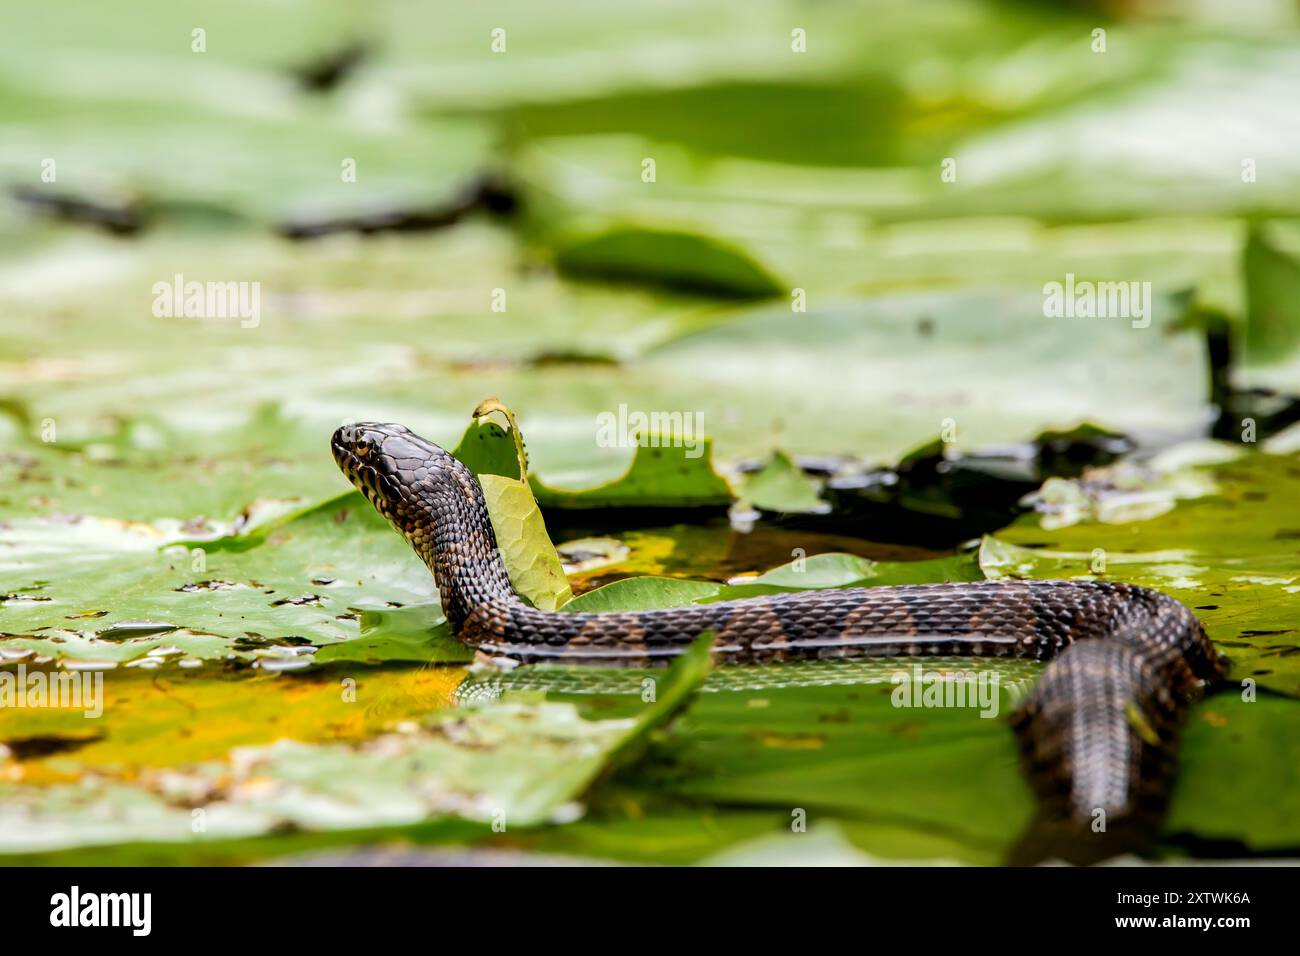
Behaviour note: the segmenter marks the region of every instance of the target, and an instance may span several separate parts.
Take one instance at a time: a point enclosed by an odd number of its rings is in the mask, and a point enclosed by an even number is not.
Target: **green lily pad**
[[[877,563],[856,555],[831,553],[823,553],[792,562],[764,572],[753,579],[752,584],[768,584],[794,588],[813,588],[840,587],[861,585],[877,574]]]
[[[829,510],[829,506],[820,498],[818,482],[803,472],[787,454],[777,450],[759,470],[745,476],[739,484],[738,493],[741,498],[754,506],[765,510],[784,513],[821,513]]]
[[[754,577],[731,584],[652,576],[641,576],[622,579],[584,593],[565,606],[565,610],[574,612],[650,610],[744,598],[791,591],[835,587],[865,587],[902,584],[981,580],[980,567],[970,555],[910,562],[872,562],[850,554],[825,553],[794,561]]]
[[[1150,519],[1111,523],[1087,521],[1060,527],[1036,514],[1028,515],[983,542],[979,563],[990,576],[1122,580],[1164,591],[1195,610],[1213,641],[1231,660],[1233,681],[1248,679],[1279,693],[1300,697],[1300,633],[1295,624],[1300,611],[1300,578],[1292,536],[1300,534],[1300,466],[1295,458],[1250,452],[1232,461],[1199,469],[1218,491],[1210,496],[1178,501]]]
[[[672,578],[646,576],[621,580],[582,594],[566,605],[565,610],[575,612],[599,612],[659,609],[684,606],[702,598],[715,596],[723,586],[714,583]]]
[[[131,649],[141,656],[153,645],[175,643],[171,635],[123,644],[98,635],[137,621],[153,621],[208,635],[204,640],[181,642],[203,657],[256,656],[256,644],[279,645],[291,637],[319,646],[357,637],[359,613],[407,604],[425,604],[437,594],[429,571],[359,494],[350,494],[325,506],[303,511],[265,533],[255,531],[246,548],[230,546],[239,536],[218,532],[209,551],[174,523],[131,523],[84,516],[70,523],[38,518],[9,523],[3,538],[15,546],[0,567],[12,589],[4,598],[7,639],[58,656],[119,660]],[[65,632],[75,632],[88,640],[70,643]],[[253,645],[240,652],[231,645],[236,640]]]
[[[631,464],[623,475],[600,485],[579,490],[553,487],[536,476],[530,476],[530,484],[542,507],[569,509],[648,506],[706,507],[730,504],[733,499],[732,489],[725,479],[714,470],[712,463],[712,443],[710,439],[697,436],[693,445],[674,444],[669,436],[660,439],[646,437],[646,444],[638,444]]]
[[[1240,692],[1229,691],[1204,701],[1191,715],[1180,753],[1181,774],[1173,795],[1165,831],[1170,834],[1190,834],[1205,840],[1226,840],[1241,845],[1243,857],[1252,851],[1293,850],[1300,842],[1300,830],[1296,824],[1295,788],[1300,784],[1300,703],[1262,693],[1246,701]]]
[[[592,236],[568,241],[556,249],[556,261],[561,270],[571,275],[601,279],[642,281],[718,296],[740,298],[762,298],[778,295],[785,291],[779,282],[742,250],[722,241],[694,233],[636,226],[623,226],[608,229]]]
[[[868,587],[872,586],[970,581],[982,580],[984,576],[975,555],[966,553],[946,557],[912,561],[871,561],[855,555],[839,553],[822,553],[793,561],[767,571],[739,586],[764,585],[795,589],[806,589],[832,587]]]
[[[996,863],[1032,813],[1033,799],[1020,775],[1014,737],[1003,719],[980,719],[977,709],[897,709],[890,698],[896,687],[887,682],[878,685],[811,687],[702,696],[681,726],[672,766],[645,766],[636,778],[645,786],[667,788],[684,799],[751,808],[764,807],[784,813],[787,829],[801,810],[808,826],[845,819],[891,822],[912,834],[913,853],[936,833],[952,842],[949,852],[968,862]],[[997,699],[1000,714],[1009,714],[1014,704],[1005,686]],[[895,671],[910,673],[911,663],[895,661]]]
[[[439,605],[435,603],[378,611],[366,611],[361,615],[359,636],[346,641],[324,646],[312,658],[320,664],[347,661],[371,664],[406,662],[422,664],[437,663],[468,663],[474,659],[474,651],[456,639],[447,623]]]

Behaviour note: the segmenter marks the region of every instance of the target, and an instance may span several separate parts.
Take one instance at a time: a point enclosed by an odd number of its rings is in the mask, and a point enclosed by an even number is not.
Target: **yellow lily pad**
[[[481,402],[454,455],[476,471],[504,562],[512,584],[519,595],[540,610],[555,610],[572,599],[572,592],[558,555],[547,532],[541,511],[527,482],[523,478],[527,472],[527,459],[521,435],[512,412],[495,398]]]

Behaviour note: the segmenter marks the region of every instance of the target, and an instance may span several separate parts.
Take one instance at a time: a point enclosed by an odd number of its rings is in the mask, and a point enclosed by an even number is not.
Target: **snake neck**
[[[415,512],[407,536],[414,548],[434,575],[439,591],[443,611],[453,629],[458,632],[477,608],[489,602],[511,604],[519,601],[512,587],[498,546],[481,487],[471,471],[447,455],[422,481],[412,503]]]

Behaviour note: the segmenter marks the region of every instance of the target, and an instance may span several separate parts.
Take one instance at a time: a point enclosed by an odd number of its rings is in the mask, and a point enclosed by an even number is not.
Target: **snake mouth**
[[[384,450],[386,440],[409,434],[403,426],[376,423],[347,424],[336,430],[331,438],[331,452],[340,470],[385,518],[393,520],[401,486],[392,476],[393,460]]]
[[[340,470],[348,479],[395,528],[406,534],[398,518],[409,509],[411,498],[418,493],[420,481],[451,457],[440,447],[417,436],[404,426],[392,423],[358,423],[342,425],[331,437],[331,451]]]
[[[336,431],[331,439],[331,451],[334,459],[340,470],[349,481],[360,490],[364,490],[362,476],[363,466],[360,458],[354,450],[353,443],[345,438],[346,426]]]

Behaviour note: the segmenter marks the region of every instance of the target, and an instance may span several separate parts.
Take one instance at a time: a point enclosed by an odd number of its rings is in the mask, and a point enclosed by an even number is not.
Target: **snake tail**
[[[1028,700],[1013,717],[1026,775],[1038,797],[1038,812],[1009,855],[1009,864],[1026,865],[1052,860],[1081,864],[1097,863],[1123,853],[1148,854],[1162,823],[1176,769],[1176,755],[1184,711],[1180,698],[1193,696],[1192,686],[1175,693],[1136,649],[1120,641],[1090,640],[1074,644],[1061,653],[1045,671]]]

